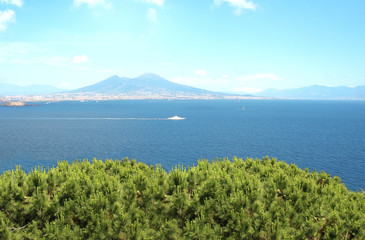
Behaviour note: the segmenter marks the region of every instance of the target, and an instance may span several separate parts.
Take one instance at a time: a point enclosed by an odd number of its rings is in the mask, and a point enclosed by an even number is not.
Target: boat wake
[[[176,116],[168,118],[116,118],[112,117],[104,118],[71,118],[73,117],[67,118],[0,118],[0,120],[57,120],[74,121],[81,120],[79,121],[88,120],[108,120],[115,121],[134,120],[139,120],[143,121],[144,120],[148,121],[161,120],[185,120],[185,118],[181,118]]]

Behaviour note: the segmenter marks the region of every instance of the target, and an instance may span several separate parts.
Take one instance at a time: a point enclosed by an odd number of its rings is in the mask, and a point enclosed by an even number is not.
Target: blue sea
[[[38,165],[46,167],[56,165],[58,160],[91,159],[121,159],[125,157],[134,158],[149,165],[162,164],[167,171],[179,164],[185,166],[196,165],[198,159],[205,158],[212,160],[216,158],[248,157],[261,158],[267,155],[310,170],[325,171],[333,176],[338,175],[348,188],[355,191],[365,188],[365,101],[239,100],[124,100],[122,101],[105,101],[41,103],[37,106],[17,107],[0,107],[0,173],[20,165],[27,171]],[[186,118],[186,120],[173,121],[166,119],[175,115]]]

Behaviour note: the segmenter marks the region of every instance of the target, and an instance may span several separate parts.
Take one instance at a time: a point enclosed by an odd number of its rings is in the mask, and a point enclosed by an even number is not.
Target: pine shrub
[[[3,173],[0,177],[0,239],[365,239],[365,193],[349,191],[338,177],[332,177],[324,172],[301,170],[297,166],[266,157],[262,159],[229,159],[211,161],[201,159],[196,166],[185,168],[179,165],[168,173],[159,165],[153,167],[127,158],[121,161],[111,160],[76,161],[71,164],[65,161],[59,162],[56,168],[45,169],[38,167],[27,174],[20,167]]]

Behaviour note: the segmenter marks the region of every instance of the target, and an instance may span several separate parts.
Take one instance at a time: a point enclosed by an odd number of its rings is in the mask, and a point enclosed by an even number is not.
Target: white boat
[[[180,117],[176,115],[167,119],[172,120],[184,120],[187,118],[184,118]]]

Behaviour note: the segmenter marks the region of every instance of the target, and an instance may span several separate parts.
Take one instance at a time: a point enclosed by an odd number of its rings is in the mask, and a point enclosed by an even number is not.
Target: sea
[[[199,159],[206,159],[210,160],[236,157],[241,158],[261,158],[267,156],[314,171],[324,171],[333,176],[339,176],[348,189],[354,191],[365,189],[365,101],[287,100],[120,100],[116,101],[100,101],[39,103],[24,107],[0,107],[0,173],[14,169],[18,164],[27,172],[37,166],[49,167],[56,166],[58,161],[65,160],[71,162],[77,159],[122,159],[126,157],[151,165],[161,164],[167,172],[179,165],[186,167],[196,165]],[[185,120],[168,120],[175,115],[185,118]]]

